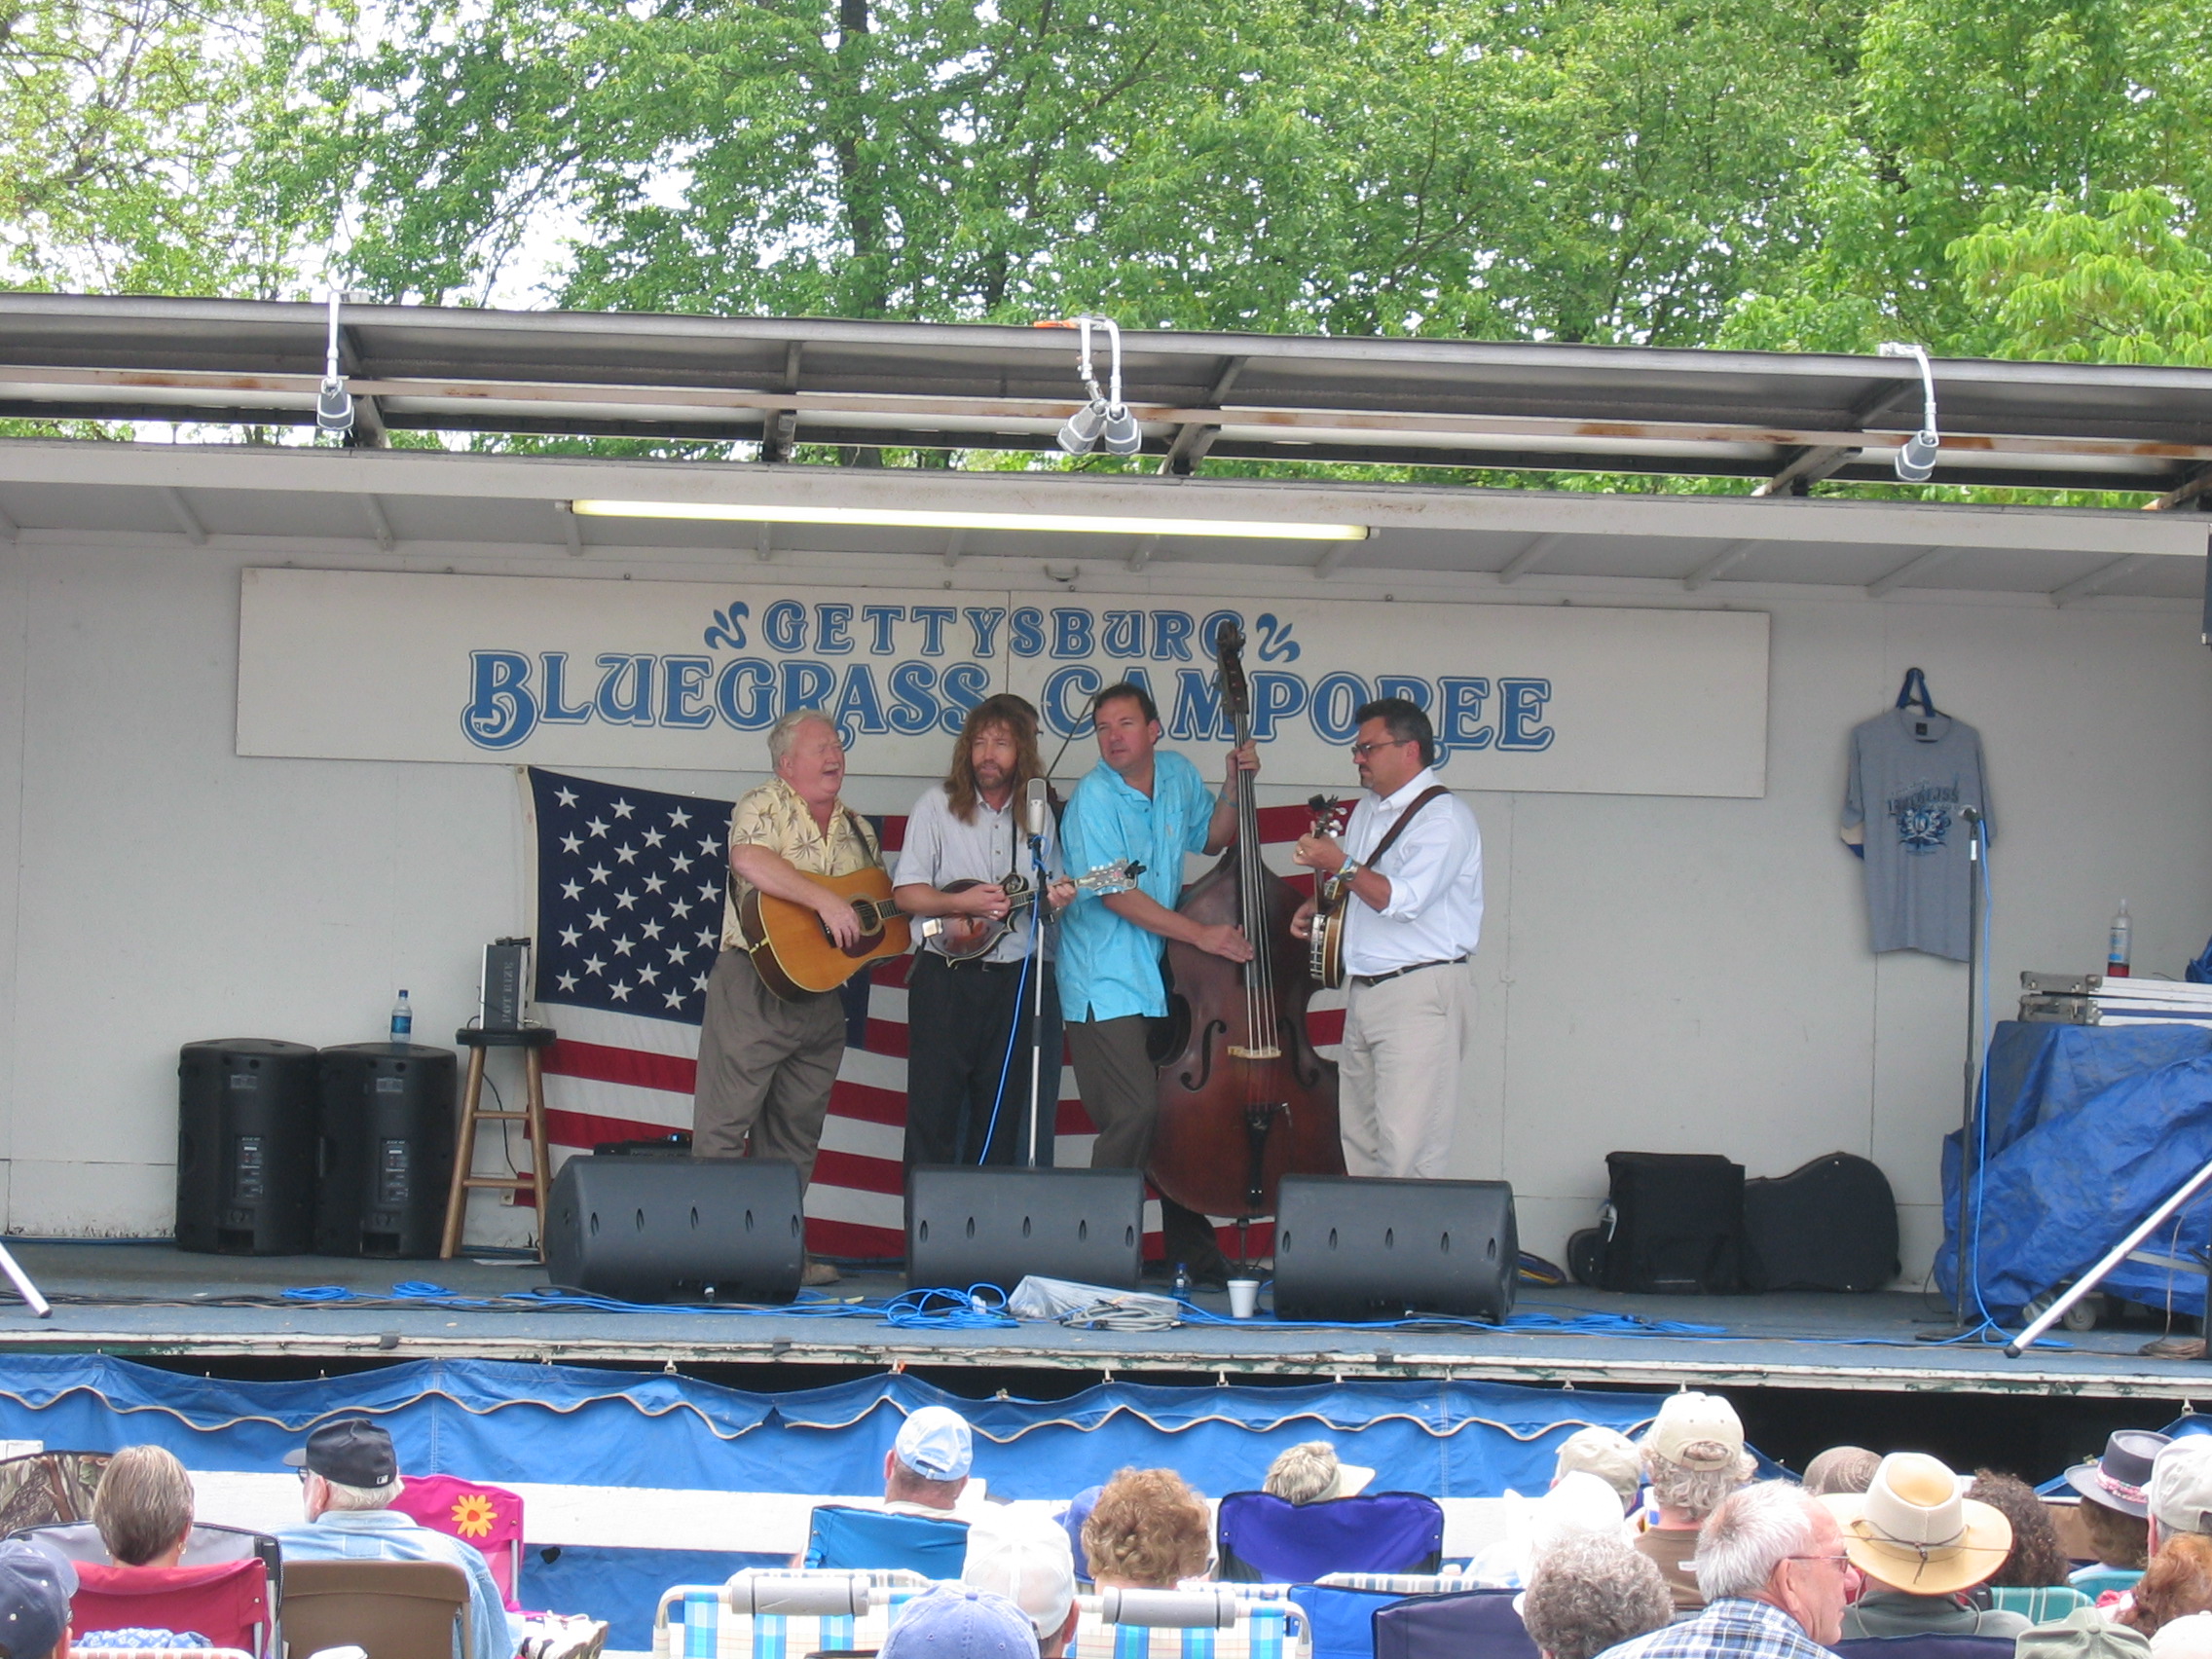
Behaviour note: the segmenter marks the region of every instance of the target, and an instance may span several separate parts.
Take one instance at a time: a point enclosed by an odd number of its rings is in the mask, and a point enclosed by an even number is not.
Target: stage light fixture
[[[567,503],[573,513],[590,516],[960,530],[1225,537],[1247,539],[1355,541],[1367,539],[1372,532],[1365,525],[1173,518],[1080,513],[993,512],[971,510],[890,509],[810,505],[579,498]]]
[[[1879,353],[1886,357],[1910,357],[1917,361],[1923,379],[1924,394],[1924,416],[1921,429],[1906,439],[1895,459],[1894,467],[1900,482],[1921,483],[1930,480],[1938,455],[1940,440],[1937,424],[1936,390],[1932,367],[1926,350],[1918,344],[1891,342],[1879,346]]]
[[[1058,446],[1071,455],[1088,454],[1103,437],[1108,453],[1130,456],[1142,448],[1142,430],[1123,400],[1121,341],[1117,324],[1111,318],[1083,314],[1071,319],[1038,325],[1080,329],[1079,373],[1089,393],[1089,401],[1067,420],[1057,435]],[[1111,357],[1107,387],[1102,391],[1096,377],[1091,352],[1091,332],[1094,327],[1106,330]]]
[[[318,390],[316,420],[318,429],[342,438],[350,432],[354,424],[353,403],[340,369],[340,291],[334,288],[329,295],[329,317],[325,376]]]

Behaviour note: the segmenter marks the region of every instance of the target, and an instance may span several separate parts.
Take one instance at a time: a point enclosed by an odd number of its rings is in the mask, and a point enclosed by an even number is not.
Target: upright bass
[[[1171,1015],[1182,1046],[1159,1072],[1159,1114],[1146,1174],[1167,1198],[1201,1213],[1248,1220],[1273,1213],[1278,1181],[1284,1173],[1344,1173],[1338,1104],[1338,1068],[1315,1051],[1307,1034],[1306,1014],[1311,989],[1305,946],[1288,931],[1301,895],[1263,863],[1252,777],[1236,773],[1237,835],[1214,868],[1185,890],[1177,910],[1202,923],[1238,925],[1256,948],[1252,961],[1240,965],[1173,940],[1167,943]],[[1214,641],[1222,700],[1240,747],[1250,739],[1251,704],[1241,660],[1244,637],[1233,622],[1222,625]]]

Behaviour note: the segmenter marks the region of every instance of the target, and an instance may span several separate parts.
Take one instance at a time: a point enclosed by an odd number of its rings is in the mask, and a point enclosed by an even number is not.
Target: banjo
[[[1344,981],[1343,946],[1348,885],[1332,874],[1316,877],[1314,893],[1316,907],[1309,933],[1309,969],[1310,977],[1326,989],[1340,989]],[[1309,799],[1312,835],[1334,839],[1342,838],[1350,808],[1339,799],[1316,794]]]

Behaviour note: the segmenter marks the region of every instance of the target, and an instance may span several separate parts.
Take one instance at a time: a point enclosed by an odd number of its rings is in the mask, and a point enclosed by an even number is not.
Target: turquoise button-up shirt
[[[1102,761],[1078,785],[1063,818],[1061,840],[1065,868],[1074,875],[1125,857],[1146,866],[1136,885],[1166,908],[1174,908],[1181,895],[1185,853],[1204,851],[1216,797],[1192,762],[1177,753],[1161,751],[1154,756],[1154,792],[1148,798]],[[1165,940],[1115,913],[1100,899],[1086,892],[1061,913],[1057,974],[1063,1017],[1071,1022],[1166,1014],[1161,963]]]

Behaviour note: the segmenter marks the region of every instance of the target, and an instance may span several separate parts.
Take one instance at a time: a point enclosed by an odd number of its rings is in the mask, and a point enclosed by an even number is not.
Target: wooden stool
[[[514,1030],[491,1030],[466,1026],[456,1033],[457,1045],[468,1050],[468,1064],[440,1259],[452,1259],[461,1245],[468,1192],[475,1188],[534,1193],[538,1218],[538,1253],[542,1262],[549,1181],[549,1150],[546,1136],[541,1051],[557,1038],[551,1027],[534,1026]],[[472,1170],[477,1125],[482,1121],[523,1123],[534,1167],[527,1173],[504,1176],[476,1176]],[[525,1051],[526,1081],[525,1110],[519,1111],[481,1110],[480,1100],[489,1048],[522,1048]]]

